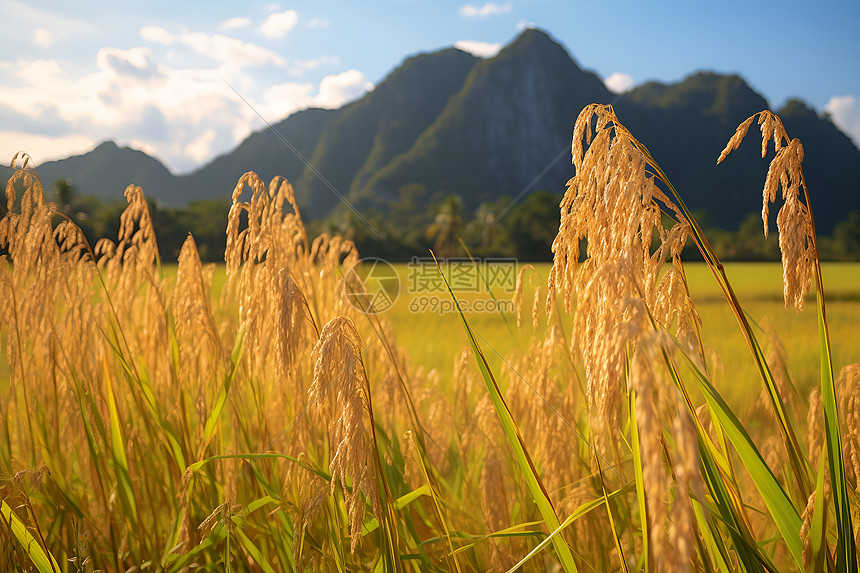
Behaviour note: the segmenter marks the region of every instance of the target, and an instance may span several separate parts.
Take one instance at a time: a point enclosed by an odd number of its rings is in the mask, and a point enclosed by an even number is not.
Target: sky
[[[776,109],[792,97],[801,98],[821,113],[826,112],[860,147],[860,2],[796,1],[648,2],[620,0],[612,3],[563,0],[434,1],[404,0],[260,2],[90,2],[0,0],[5,29],[0,36],[0,158],[5,164],[16,151],[26,150],[37,163],[85,152],[108,139],[158,157],[173,173],[188,173],[232,149],[248,135],[307,107],[338,107],[363,95],[410,55],[454,46],[489,58],[527,27],[540,27],[564,46],[581,67],[596,72],[614,92],[650,81],[676,82],[699,69],[739,74]]]

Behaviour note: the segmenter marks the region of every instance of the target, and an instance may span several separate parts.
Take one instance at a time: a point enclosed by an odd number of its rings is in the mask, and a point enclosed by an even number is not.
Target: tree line
[[[506,196],[483,204],[473,211],[464,209],[462,198],[456,194],[441,192],[431,194],[419,183],[401,188],[397,199],[388,203],[386,213],[373,208],[359,214],[344,207],[325,220],[305,221],[311,238],[323,232],[341,235],[355,242],[362,257],[377,257],[392,261],[407,261],[415,256],[424,257],[432,248],[438,257],[503,257],[535,262],[552,260],[551,245],[558,231],[560,195],[544,191],[534,191],[518,202]],[[162,259],[166,262],[176,261],[181,247],[189,232],[194,236],[202,259],[209,262],[222,262],[226,241],[225,231],[230,203],[228,197],[195,201],[184,207],[166,207],[151,199],[149,207]],[[104,237],[116,240],[124,202],[104,202],[83,193],[67,180],[58,179],[48,189],[48,198],[56,203],[59,211],[77,224],[92,245]],[[759,215],[752,212],[736,230],[723,229],[703,211],[694,214],[722,260],[749,261],[779,261],[780,257],[776,233],[766,240],[762,237],[762,223]],[[837,224],[832,235],[819,237],[819,249],[823,261],[860,261],[860,211],[852,211],[845,220]],[[696,249],[689,244],[684,255],[688,262],[700,258]],[[0,204],[1,217],[6,207]]]

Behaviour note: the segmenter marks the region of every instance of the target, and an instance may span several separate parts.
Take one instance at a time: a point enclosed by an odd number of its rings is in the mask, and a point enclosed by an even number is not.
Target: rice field
[[[267,184],[249,172],[236,185],[228,221],[224,266],[203,265],[190,236],[175,267],[162,266],[143,189],[129,185],[118,238],[93,245],[46,200],[37,173],[23,164],[7,189],[9,212],[0,222],[0,247],[9,252],[0,266],[0,338],[5,346],[0,418],[0,570],[55,571],[703,571],[857,571],[860,371],[857,348],[860,264],[820,266],[801,164],[802,148],[768,111],[751,117],[730,140],[719,161],[739,145],[755,119],[775,152],[763,191],[765,210],[776,200],[783,265],[722,265],[666,175],[608,106],[587,106],[574,127],[572,153],[577,172],[560,206],[561,222],[552,265],[441,261],[442,274],[423,258],[421,268],[362,263],[353,243],[336,236],[308,237],[291,185],[280,177]],[[697,245],[706,263],[685,265],[679,255],[688,240]],[[17,208],[15,188],[26,190]]]

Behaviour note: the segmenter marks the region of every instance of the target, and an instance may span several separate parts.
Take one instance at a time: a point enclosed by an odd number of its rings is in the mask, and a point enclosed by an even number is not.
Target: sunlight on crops
[[[607,105],[586,107],[575,126],[572,153],[577,172],[561,204],[561,223],[552,266],[503,262],[469,264],[440,261],[441,275],[422,253],[422,281],[416,281],[414,263],[375,275],[385,264],[361,260],[353,242],[334,235],[309,236],[289,182],[277,177],[268,186],[250,171],[234,187],[223,266],[203,265],[190,235],[175,266],[162,265],[148,205],[140,187],[128,186],[118,239],[89,245],[79,229],[46,201],[38,174],[23,163],[7,186],[8,212],[0,222],[0,336],[5,348],[0,377],[0,570],[75,571],[182,571],[194,569],[256,571],[546,571],[856,571],[860,442],[860,264],[819,265],[800,162],[803,149],[768,111],[758,114],[765,146],[773,138],[776,153],[764,188],[766,207],[782,192],[779,239],[784,265],[722,264],[666,175]],[[679,256],[687,242],[695,243],[706,262],[685,266]],[[740,144],[755,115],[731,139],[720,160]]]

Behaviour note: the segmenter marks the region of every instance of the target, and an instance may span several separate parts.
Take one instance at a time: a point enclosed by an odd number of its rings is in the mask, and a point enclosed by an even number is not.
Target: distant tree
[[[547,261],[552,259],[551,247],[559,228],[560,215],[559,204],[562,196],[545,191],[537,191],[532,193],[508,215],[508,219],[505,223],[509,238],[514,248],[516,257],[522,260],[531,261]]]
[[[833,239],[835,255],[839,258],[850,260],[860,261],[860,211],[855,210],[851,212],[846,220],[837,224],[834,229]]]
[[[80,228],[92,247],[99,237],[99,233],[94,224],[95,215],[102,209],[101,203],[94,197],[87,195],[83,195],[77,187],[73,185],[70,179],[56,179],[52,185],[51,200],[57,204],[58,211],[66,216]]]
[[[449,195],[439,208],[433,222],[427,230],[427,237],[434,240],[433,247],[437,257],[447,257],[454,256],[458,251],[458,237],[461,233],[462,221],[461,211],[462,207],[462,198],[458,195]]]

